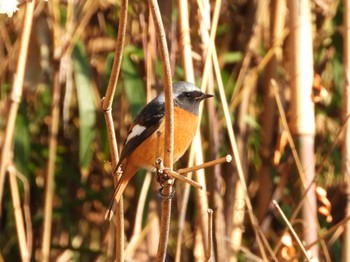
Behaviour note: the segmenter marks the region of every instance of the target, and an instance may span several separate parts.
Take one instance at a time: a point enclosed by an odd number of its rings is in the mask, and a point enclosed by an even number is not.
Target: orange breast
[[[178,107],[174,107],[174,162],[178,160],[185,152],[191,143],[195,134],[197,126],[198,120],[197,116],[185,110]],[[138,147],[128,158],[128,163],[137,166],[147,168],[153,168],[156,160],[159,157],[163,158],[164,154],[164,120],[160,125],[159,129],[160,135],[158,138],[157,132],[154,133],[143,142]]]

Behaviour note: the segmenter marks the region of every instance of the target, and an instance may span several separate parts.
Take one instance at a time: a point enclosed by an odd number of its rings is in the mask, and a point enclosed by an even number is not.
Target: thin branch
[[[227,163],[232,161],[232,157],[231,155],[227,155],[227,156],[214,160],[204,163],[200,165],[195,166],[181,169],[177,170],[177,173],[182,174],[184,174],[196,171],[200,169],[202,169],[214,166],[215,165],[224,163],[228,162]]]
[[[144,228],[134,236],[128,244],[125,250],[125,256],[127,259],[130,258],[137,248],[141,244],[143,239],[144,239],[151,228],[152,223],[155,218],[156,220],[156,215],[152,215],[154,216],[149,217],[147,222]]]
[[[5,173],[7,166],[9,163],[9,158],[12,154],[11,153],[11,147],[13,139],[15,123],[17,115],[19,104],[21,100],[23,91],[23,83],[28,50],[30,35],[32,28],[32,24],[35,5],[35,0],[27,1],[26,8],[25,17],[23,21],[23,31],[22,31],[20,47],[16,72],[15,74],[14,81],[11,93],[9,111],[4,138],[2,144],[1,156],[0,161],[0,207],[2,207],[2,203],[4,190],[5,177]],[[2,208],[0,208],[0,218],[2,215]]]
[[[51,121],[49,143],[49,151],[47,169],[46,188],[45,195],[44,218],[42,245],[42,262],[50,261],[51,232],[52,230],[52,214],[54,190],[54,180],[55,170],[57,143],[57,138],[59,127],[59,114],[60,116],[59,107],[61,85],[59,79],[59,68],[56,68],[54,75],[54,82],[53,95],[51,109]]]
[[[275,98],[277,104],[278,110],[280,114],[282,125],[284,129],[287,133],[288,134],[287,136],[288,142],[292,151],[293,156],[295,161],[302,184],[305,190],[306,184],[305,174],[299,157],[297,151],[296,147],[289,129],[285,114],[283,108],[282,103],[280,99],[280,97],[278,93],[278,89],[276,81],[273,78],[271,81],[271,85]]]
[[[114,56],[114,59],[112,67],[111,74],[105,96],[101,101],[101,108],[104,113],[105,121],[106,122],[108,139],[111,157],[112,170],[115,170],[119,158],[118,151],[117,142],[112,115],[112,105],[121,66],[122,56],[124,48],[126,28],[127,22],[128,0],[122,0],[120,4],[120,11],[118,31]],[[119,202],[115,205],[116,217],[115,231],[116,235],[116,261],[124,261],[124,226],[123,199],[121,198]],[[118,181],[117,175],[114,179],[114,185],[116,185]],[[115,232],[111,232],[112,234]]]
[[[304,190],[300,201],[294,210],[290,220],[293,222],[302,207],[304,203],[307,199],[306,197],[310,190],[312,189],[315,182],[315,178],[307,184],[306,184],[305,180],[305,176],[304,169],[302,168],[300,159],[298,154],[291,134],[288,125],[285,114],[280,97],[277,90],[277,84],[273,78],[271,81],[271,86],[273,90],[277,106],[281,119],[283,128],[287,131],[287,138],[297,167],[302,184]],[[281,239],[277,244],[274,249],[275,253],[281,246]],[[329,256],[325,248],[324,249],[325,245],[321,239],[322,246],[326,256],[329,257]],[[319,221],[317,221],[318,230],[320,228]],[[326,260],[329,261],[329,259]]]
[[[30,209],[30,188],[28,179],[24,175],[20,173],[16,169],[16,175],[18,179],[22,182],[23,186],[24,193],[23,206],[23,214],[25,222],[26,238],[27,246],[30,258],[32,254],[33,241],[32,222],[32,221]],[[15,168],[16,167],[12,165],[8,168],[10,169],[11,167]]]
[[[171,71],[169,58],[169,54],[166,41],[164,29],[158,4],[156,0],[149,0],[150,11],[153,17],[156,31],[157,40],[159,47],[159,51],[161,59],[164,82],[165,106],[165,130],[164,153],[164,166],[172,171],[173,165],[173,150],[174,146],[173,142],[174,138],[174,118],[172,84]],[[165,261],[166,249],[168,242],[170,225],[171,207],[171,196],[173,193],[172,182],[170,180],[162,190],[162,205],[161,228],[157,256],[157,261]]]
[[[292,235],[297,242],[306,260],[310,262],[311,261],[310,258],[309,258],[305,248],[302,243],[297,234],[288,220],[288,219],[283,212],[278,204],[274,199],[273,202],[273,203],[275,207],[280,214],[282,218],[283,219],[290,230],[292,234]]]
[[[113,63],[110,77],[106,93],[105,98],[102,105],[102,110],[106,111],[111,109],[118,79],[121,66],[122,57],[124,46],[127,21],[127,14],[128,0],[122,0],[120,4],[120,11],[118,31]]]
[[[210,261],[212,257],[212,253],[213,237],[213,211],[212,209],[208,209],[207,211],[208,215],[208,249],[206,250],[207,254],[206,253],[207,261]]]
[[[20,251],[22,261],[29,262],[30,260],[30,255],[26,241],[26,235],[23,217],[20,200],[18,185],[16,179],[15,168],[10,166],[9,169],[9,177],[11,192],[12,200],[14,211],[14,213],[16,224],[17,233]]]
[[[350,216],[348,216],[343,219],[335,225],[329,229],[321,236],[315,241],[306,245],[305,248],[308,249],[314,245],[318,243],[322,240],[324,239],[331,234],[337,231],[340,227],[346,227],[350,219]]]
[[[262,255],[264,260],[267,261],[267,256],[264,248],[262,239],[260,239],[265,237],[258,229],[258,223],[256,218],[253,212],[253,208],[247,192],[248,191],[243,170],[239,154],[233,129],[233,126],[227,102],[220,70],[220,68],[215,46],[214,44],[211,44],[213,51],[212,57],[213,59],[215,73],[218,83],[219,90],[221,101],[223,107],[224,115],[227,127],[227,129],[230,141],[231,148],[233,152],[233,156],[235,161],[239,179],[242,185],[242,189],[244,192],[245,198],[245,203],[247,206],[249,217],[251,221],[255,234],[259,249]]]
[[[203,189],[202,185],[201,185],[195,181],[174,171],[168,170],[165,169],[164,172],[165,173],[170,176],[170,177],[175,178],[183,182],[187,183],[196,188],[201,190]]]

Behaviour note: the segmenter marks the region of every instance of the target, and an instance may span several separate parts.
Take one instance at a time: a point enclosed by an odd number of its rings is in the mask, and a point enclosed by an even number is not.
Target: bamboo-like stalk
[[[313,182],[315,174],[314,151],[315,122],[314,111],[314,104],[311,97],[312,93],[313,77],[313,57],[311,19],[310,1],[302,1],[288,0],[287,4],[290,16],[289,22],[290,32],[290,69],[291,106],[290,110],[291,114],[290,129],[295,136],[298,142],[298,152],[300,156],[301,164],[305,174],[305,182],[306,187],[310,184],[312,184],[310,191],[306,195],[306,200],[303,207],[304,235],[304,239],[307,244],[315,241],[318,237],[317,230],[317,208],[315,190],[315,185]],[[313,246],[311,250],[312,256],[318,260],[318,246]]]
[[[22,261],[29,262],[30,260],[30,254],[26,240],[26,235],[23,217],[20,200],[19,193],[18,185],[16,179],[16,172],[14,167],[10,167],[8,168],[9,174],[9,179],[11,191],[12,201],[14,210],[14,214],[16,223],[16,227],[19,245],[20,252]]]
[[[27,3],[26,6],[25,17],[23,21],[23,29],[22,31],[20,47],[17,65],[14,81],[10,97],[10,101],[8,117],[6,123],[6,127],[4,137],[2,144],[0,160],[0,207],[2,207],[2,203],[4,190],[5,175],[6,169],[9,163],[9,157],[12,155],[11,150],[12,141],[13,141],[15,123],[17,115],[19,104],[21,100],[23,91],[23,83],[28,50],[29,42],[32,26],[35,4],[35,0]],[[0,217],[2,216],[1,212],[2,208],[0,208]]]
[[[350,0],[343,0],[343,25],[344,29],[343,42],[344,49],[343,53],[344,69],[344,84],[343,107],[343,118],[347,118],[350,113]],[[350,125],[346,121],[344,129],[344,141],[342,149],[342,173],[344,181],[346,185],[347,194],[350,195]],[[343,261],[350,261],[350,252],[349,248],[350,242],[350,223],[347,223],[345,227],[343,243],[343,253],[342,255]],[[346,213],[346,217],[350,217],[350,202],[347,200]]]
[[[52,206],[54,193],[54,189],[55,161],[56,163],[57,138],[59,126],[59,114],[60,116],[59,107],[61,85],[59,79],[59,70],[57,67],[56,69],[54,77],[52,101],[51,110],[51,124],[50,128],[49,149],[46,185],[45,197],[44,216],[44,220],[42,246],[42,262],[50,261],[51,234],[52,228]]]
[[[173,165],[173,159],[174,121],[172,83],[170,63],[169,58],[169,54],[166,41],[165,34],[157,1],[155,0],[149,0],[150,11],[153,16],[160,56],[161,58],[164,83],[165,109],[165,130],[164,153],[164,166],[172,171]],[[167,185],[162,190],[162,195],[163,195],[161,207],[162,211],[161,218],[161,223],[159,243],[158,244],[157,261],[165,261],[166,249],[168,242],[170,225],[171,209],[171,205],[172,201],[171,196],[173,193],[173,187],[172,189],[173,180],[169,178]]]

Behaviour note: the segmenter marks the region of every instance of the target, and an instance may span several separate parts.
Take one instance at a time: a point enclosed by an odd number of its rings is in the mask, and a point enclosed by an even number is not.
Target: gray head
[[[174,105],[194,114],[198,115],[199,107],[200,102],[205,99],[208,98],[213,97],[213,95],[203,93],[198,87],[191,83],[182,81],[173,84],[173,95]]]

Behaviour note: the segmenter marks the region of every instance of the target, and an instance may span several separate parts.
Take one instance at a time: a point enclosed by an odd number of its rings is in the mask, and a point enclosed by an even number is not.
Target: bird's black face
[[[189,87],[188,87],[184,90],[175,90],[174,99],[174,105],[184,109],[194,114],[198,115],[199,105],[202,100],[212,97],[213,95],[206,94],[204,93],[198,88],[193,85]]]
[[[198,103],[204,99],[212,96],[213,95],[209,95],[202,93],[204,92],[198,91],[185,91],[183,92],[177,96],[177,100],[184,102],[190,102],[194,103],[196,102]]]

